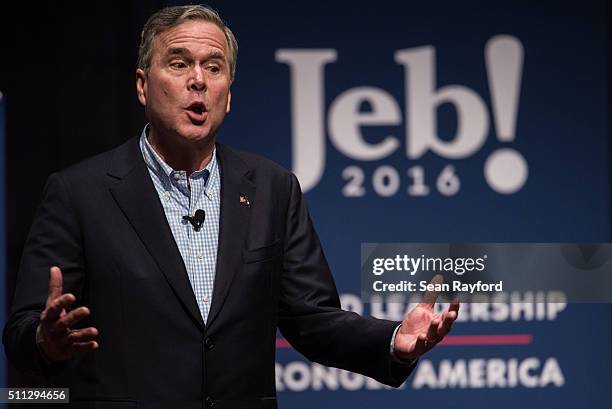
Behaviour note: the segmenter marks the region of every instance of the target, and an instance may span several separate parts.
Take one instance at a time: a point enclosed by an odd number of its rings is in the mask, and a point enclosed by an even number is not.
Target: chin
[[[192,126],[190,129],[179,129],[177,132],[182,139],[192,142],[198,142],[208,140],[212,138],[210,130],[208,127],[204,128]]]

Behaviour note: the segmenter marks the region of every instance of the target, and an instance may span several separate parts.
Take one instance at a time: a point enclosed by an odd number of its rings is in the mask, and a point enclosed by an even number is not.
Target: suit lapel
[[[175,293],[191,317],[202,330],[204,325],[187,273],[185,266],[173,236],[158,196],[143,159],[138,142],[140,138],[133,138],[117,150],[108,175],[119,180],[110,190],[112,195],[150,254],[157,264]]]
[[[242,267],[243,260],[242,253],[246,242],[250,217],[250,205],[244,201],[248,200],[251,204],[255,197],[255,184],[248,178],[252,176],[249,168],[237,155],[227,148],[218,144],[217,149],[221,174],[221,193],[219,239],[215,280],[212,303],[206,325],[209,329],[222,309],[231,284],[236,274]]]

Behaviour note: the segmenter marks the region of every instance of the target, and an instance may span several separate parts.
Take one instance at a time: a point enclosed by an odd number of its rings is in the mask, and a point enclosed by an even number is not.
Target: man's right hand
[[[99,331],[94,327],[72,330],[72,326],[90,314],[89,308],[83,306],[66,313],[66,308],[75,302],[76,297],[71,293],[62,294],[62,274],[59,267],[51,267],[48,295],[45,310],[41,313],[40,322],[36,331],[36,342],[40,351],[46,360],[53,362],[68,360],[76,353],[91,351],[97,349],[99,345],[95,340]]]

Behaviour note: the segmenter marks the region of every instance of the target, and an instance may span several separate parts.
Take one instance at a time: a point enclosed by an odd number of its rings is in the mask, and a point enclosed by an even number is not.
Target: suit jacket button
[[[215,402],[214,399],[209,396],[205,398],[206,407],[211,408],[213,408],[215,406]]]
[[[207,337],[204,342],[207,349],[209,350],[213,349],[214,345],[214,342],[210,339],[212,338]]]

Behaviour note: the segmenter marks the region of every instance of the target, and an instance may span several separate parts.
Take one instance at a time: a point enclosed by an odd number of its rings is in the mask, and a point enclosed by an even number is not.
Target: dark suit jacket
[[[389,342],[397,323],[360,316],[340,310],[337,291],[295,176],[264,158],[217,146],[222,178],[219,244],[213,299],[207,325],[203,323],[183,262],[140,151],[136,137],[119,147],[49,177],[43,199],[24,249],[13,306],[2,337],[8,357],[16,366],[45,373],[54,385],[70,387],[71,401],[96,402],[73,407],[204,408],[275,408],[275,342],[277,326],[292,345],[310,360],[360,373],[398,387],[412,370],[389,360]],[[60,265],[64,274],[64,292],[75,293],[78,305],[87,305],[93,313],[81,326],[93,325],[99,329],[99,350],[79,355],[62,364],[45,365],[35,346],[35,330],[47,296],[49,266]],[[240,203],[240,195],[249,197],[250,207]]]

